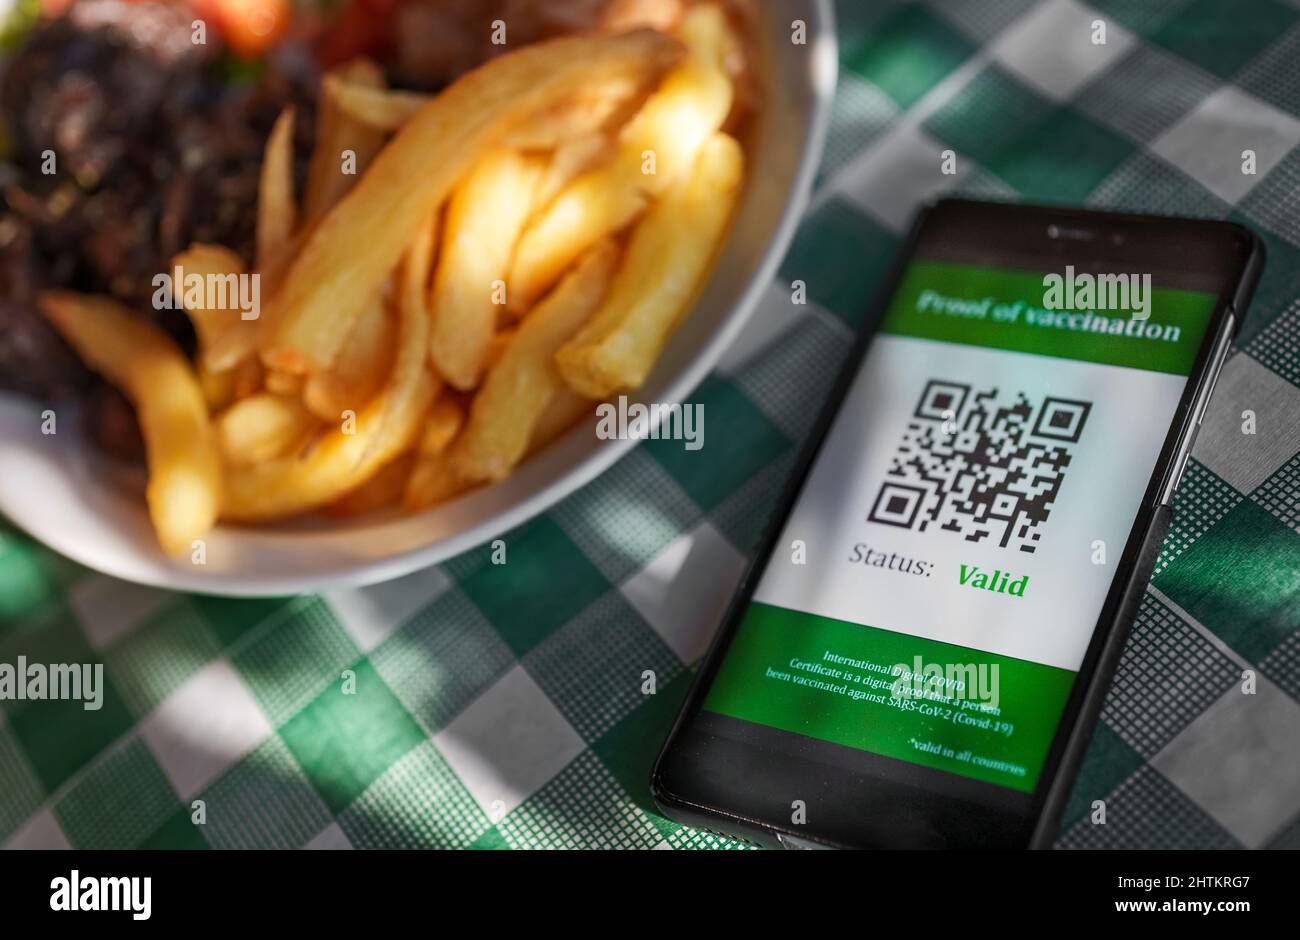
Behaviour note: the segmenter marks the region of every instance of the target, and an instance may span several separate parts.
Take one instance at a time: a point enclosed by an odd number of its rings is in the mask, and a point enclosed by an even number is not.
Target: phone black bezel
[[[919,213],[867,315],[778,501],[759,546],[727,610],[652,771],[651,791],[665,814],[700,828],[717,829],[759,845],[787,844],[788,839],[843,846],[906,845],[1016,847],[1049,845],[1087,744],[1169,520],[1169,507],[1161,500],[1174,473],[1180,473],[1195,430],[1193,420],[1214,376],[1208,371],[1225,329],[1237,331],[1263,264],[1263,244],[1247,227],[1231,222],[1107,212],[1074,208],[944,199]],[[778,538],[864,358],[903,273],[915,254],[925,225],[942,213],[970,214],[974,224],[1024,225],[1027,232],[1049,225],[1128,238],[1156,229],[1159,236],[1202,237],[1200,248],[1236,245],[1240,256],[1236,277],[1224,277],[1212,318],[1148,484],[1079,672],[1026,812],[1004,811],[899,782],[886,773],[828,771],[824,761],[807,762],[807,768],[842,778],[821,787],[859,796],[854,787],[871,786],[891,811],[867,821],[855,810],[825,824],[796,826],[729,810],[716,799],[701,799],[668,786],[663,775],[666,764],[696,742],[682,742],[743,613],[775,549]],[[756,735],[789,747],[838,747],[758,725]],[[915,825],[915,820],[954,820],[964,828],[954,839]],[[705,732],[696,736],[714,748],[738,747],[752,756],[757,748]],[[909,772],[920,779],[928,773],[955,778],[971,792],[991,786],[929,769]],[[768,764],[781,772],[802,770],[800,758],[785,756],[776,764]],[[874,754],[860,760],[902,764]],[[711,782],[698,779],[695,791],[708,791]]]

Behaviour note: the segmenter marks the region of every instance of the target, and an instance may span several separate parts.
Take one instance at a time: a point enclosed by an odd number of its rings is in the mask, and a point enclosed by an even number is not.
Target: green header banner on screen
[[[1076,302],[1066,309],[1047,309],[1087,296],[1082,286],[1076,287],[1069,274],[1062,275],[1066,282],[1053,299],[1045,274],[924,260],[910,264],[884,318],[880,331],[886,333],[1182,375],[1189,375],[1216,304],[1213,293],[1145,287],[1137,274],[1131,283],[1109,281],[1093,290],[1094,306],[1080,310]],[[1110,300],[1127,296],[1129,306],[1107,309],[1097,300]],[[1139,318],[1134,318],[1134,298],[1140,298]]]

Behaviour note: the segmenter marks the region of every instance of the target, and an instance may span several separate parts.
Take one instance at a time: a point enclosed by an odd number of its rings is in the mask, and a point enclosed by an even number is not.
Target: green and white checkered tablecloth
[[[0,662],[104,662],[108,687],[102,710],[87,713],[78,702],[0,702],[0,845],[98,847],[725,847],[725,841],[666,822],[651,808],[647,771],[809,423],[916,204],[944,192],[1241,219],[1266,239],[1270,262],[1251,314],[1222,376],[1177,502],[1175,519],[1062,827],[1061,846],[1300,846],[1300,223],[1300,3],[1295,0],[931,0],[922,4],[847,0],[839,4],[842,70],[829,147],[811,212],[752,326],[694,398],[707,406],[710,446],[692,453],[669,441],[645,443],[593,484],[507,536],[508,565],[492,566],[486,546],[435,569],[370,589],[249,602],[170,594],[107,579],[52,555],[9,528],[0,528]],[[1086,813],[1095,798],[1107,801],[1107,825],[1093,826]],[[788,281],[804,279],[812,302],[792,305]],[[943,149],[959,154],[955,177],[938,172]],[[1256,695],[1241,694],[1243,670],[1257,673]],[[1256,152],[1257,174],[1241,173],[1244,149]],[[656,673],[657,694],[641,693],[645,670]],[[1255,413],[1257,434],[1241,433],[1245,410]],[[193,823],[193,800],[203,800],[206,821]],[[1105,45],[1092,44],[1096,21],[1105,23]],[[341,694],[350,669],[356,694]]]

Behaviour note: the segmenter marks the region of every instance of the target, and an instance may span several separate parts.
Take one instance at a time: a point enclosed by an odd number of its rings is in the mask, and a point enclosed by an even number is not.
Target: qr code
[[[1080,440],[1092,403],[1049,396],[1034,404],[1024,393],[1016,393],[1010,403],[1000,402],[998,389],[974,392],[971,386],[933,378],[927,383],[867,520],[923,532],[932,527],[963,535],[967,541],[994,543],[1032,553],[1038,545],[1071,458],[1070,447]]]

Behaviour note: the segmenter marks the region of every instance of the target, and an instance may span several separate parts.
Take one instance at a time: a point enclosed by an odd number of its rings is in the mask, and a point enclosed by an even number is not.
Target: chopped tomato
[[[200,15],[214,25],[231,49],[239,55],[248,58],[260,56],[277,42],[288,28],[292,15],[288,0],[190,0],[191,4]]]

